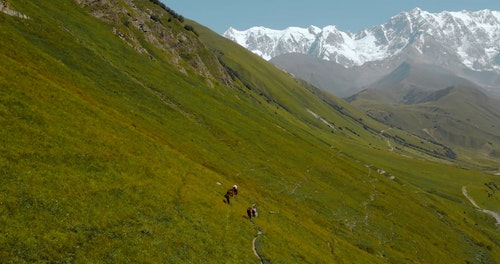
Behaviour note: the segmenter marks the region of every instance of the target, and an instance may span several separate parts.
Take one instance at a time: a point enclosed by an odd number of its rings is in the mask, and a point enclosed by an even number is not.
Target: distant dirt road
[[[496,224],[497,226],[500,225],[500,214],[497,213],[492,211],[480,208],[472,198],[472,197],[469,196],[467,192],[466,186],[463,186],[462,188],[462,192],[465,197],[470,201],[472,205],[480,211],[484,213],[488,214],[494,217],[497,223]]]

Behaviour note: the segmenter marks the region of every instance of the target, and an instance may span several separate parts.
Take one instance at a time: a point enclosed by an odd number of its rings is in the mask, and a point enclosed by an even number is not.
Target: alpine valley
[[[334,26],[301,28],[290,27],[284,30],[275,30],[259,27],[250,28],[244,32],[229,28],[224,35],[288,72],[326,91],[334,93],[367,112],[370,116],[392,127],[398,127],[419,136],[445,145],[457,151],[465,151],[469,157],[498,161],[500,140],[500,65],[500,12],[491,10],[431,13],[416,8],[408,12],[403,12],[393,17],[384,24],[363,30],[355,34],[341,31]]]
[[[497,137],[482,125],[498,126],[498,109],[476,81],[453,73],[463,68],[480,76],[479,67],[490,68],[491,77],[497,69],[491,49],[480,62],[469,64],[459,56],[449,57],[449,62],[463,63],[452,70],[441,65],[431,65],[426,45],[414,50],[422,59],[397,63],[395,57],[410,56],[403,44],[398,54],[383,60],[394,68],[372,82],[374,88],[351,96],[350,103],[289,74],[251,52],[206,27],[184,17],[157,0],[0,0],[0,227],[0,263],[500,263],[500,187]],[[332,55],[340,63],[330,67],[346,75],[373,62]],[[458,147],[439,139],[445,135],[443,127],[461,130],[449,136],[483,150],[479,157],[467,147]],[[429,71],[456,83],[441,90],[433,87],[441,78],[411,84]],[[376,104],[392,104],[394,108],[364,112],[353,105]],[[408,116],[405,126],[388,126],[400,112]],[[238,184],[238,194],[227,200],[223,197],[234,184]],[[247,208],[258,207],[258,216],[249,218]],[[403,127],[426,127],[423,135]],[[454,119],[453,111],[464,111],[462,119]],[[412,122],[422,117],[428,116],[427,123]],[[310,56],[309,62],[326,63]],[[423,32],[418,39],[428,39]]]

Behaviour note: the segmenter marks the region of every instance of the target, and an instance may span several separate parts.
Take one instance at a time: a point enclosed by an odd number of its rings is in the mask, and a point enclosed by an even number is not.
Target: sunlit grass
[[[252,250],[252,241],[256,235],[258,251],[266,259],[277,263],[386,262],[425,262],[474,260],[474,252],[480,252],[486,262],[499,259],[497,230],[490,218],[474,209],[460,192],[465,184],[481,205],[494,207],[498,194],[490,199],[483,194],[484,184],[497,179],[474,171],[422,160],[426,155],[406,148],[388,153],[386,139],[362,126],[367,125],[378,131],[385,128],[336,98],[321,98],[279,70],[214,34],[195,27],[209,48],[201,47],[203,56],[211,56],[210,50],[214,44],[224,53],[223,60],[241,76],[231,89],[214,81],[211,87],[182,61],[187,73],[168,63],[171,55],[151,45],[147,47],[154,56],[154,60],[137,52],[112,33],[113,26],[91,17],[72,2],[54,1],[41,8],[39,3],[22,1],[12,6],[33,18],[27,21],[0,14],[0,102],[0,223],[5,229],[0,234],[0,259],[16,262],[37,262],[228,263],[259,263]],[[222,196],[235,182],[240,185],[240,194],[227,205]],[[260,212],[253,225],[246,217],[246,208],[255,203]],[[336,125],[334,131],[307,109]],[[413,140],[402,132],[391,131],[409,141]],[[172,30],[182,30],[178,24]]]

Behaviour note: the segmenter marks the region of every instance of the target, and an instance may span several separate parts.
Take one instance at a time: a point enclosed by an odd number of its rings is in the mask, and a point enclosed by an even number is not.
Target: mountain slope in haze
[[[14,14],[0,12],[0,183],[0,258],[6,262],[220,263],[304,262],[319,263],[344,262],[368,263],[462,261],[495,262],[500,261],[499,238],[494,218],[475,209],[463,194],[464,187],[481,208],[499,212],[498,178],[457,160],[447,159],[442,146],[376,122],[342,100],[299,81],[230,41],[192,21],[186,20],[156,1],[137,0],[99,1],[71,1],[55,0],[42,3],[34,1],[3,1]],[[239,194],[228,204],[223,202],[223,196],[234,183],[239,183]],[[250,223],[244,210],[254,203],[260,215]]]
[[[392,104],[396,103],[401,104],[412,104],[421,102],[422,97],[426,97],[428,93],[432,93],[445,88],[458,85],[473,87],[476,89],[481,89],[481,87],[466,79],[458,77],[454,73],[435,65],[430,65],[409,61],[403,63],[397,68],[389,74],[369,85],[369,88],[362,93],[365,95],[370,94],[377,97],[376,101],[380,103],[385,103]],[[352,101],[352,99],[347,98],[348,101]],[[353,98],[357,97],[358,95],[353,96]]]
[[[338,87],[352,87],[353,83],[350,79],[356,80],[358,88],[365,85],[363,90],[356,94],[345,99],[364,110],[369,111],[370,115],[391,126],[401,128],[415,134],[443,144],[456,151],[458,155],[467,159],[484,159],[499,161],[495,150],[500,143],[498,136],[498,129],[494,124],[499,121],[496,113],[500,113],[497,99],[486,100],[482,98],[474,101],[468,98],[478,98],[475,94],[479,93],[484,95],[484,89],[471,81],[462,77],[457,76],[454,72],[436,65],[423,63],[418,61],[407,60],[394,70],[370,84],[368,76],[374,78],[377,74],[373,63],[349,69],[344,69],[334,65],[335,63],[313,59],[305,55],[286,54],[270,60],[280,67],[287,68],[295,75],[303,77],[320,87],[334,87],[330,92],[347,95],[354,90],[351,88],[342,90]],[[471,89],[456,89],[452,101],[456,105],[451,105],[436,99],[448,95],[449,87],[467,87]],[[434,137],[429,132],[440,123],[440,136]],[[447,117],[436,117],[436,109],[443,109]],[[448,117],[461,122],[460,127],[448,121]],[[481,124],[478,129],[473,130],[479,120]],[[433,105],[428,107],[421,107],[425,103]],[[463,91],[461,96],[455,94]],[[472,107],[473,102],[478,105]]]
[[[499,101],[488,97],[476,87],[453,84],[441,89],[434,89],[437,85],[433,77],[440,76],[443,72],[435,71],[435,75],[417,75],[429,77],[425,80],[431,85],[426,87],[412,83],[410,78],[402,78],[398,83],[396,73],[388,78],[377,83],[382,86],[372,89],[368,89],[347,99],[353,104],[365,110],[371,116],[393,127],[397,127],[433,141],[446,145],[455,151],[460,156],[486,163],[499,160],[499,147],[500,137],[499,130],[496,126],[500,120],[500,114]],[[403,75],[404,68],[398,72]],[[452,80],[450,77],[443,80]],[[405,69],[410,66],[405,64]]]
[[[368,61],[360,65],[343,64],[348,68],[342,68],[340,63],[313,58],[309,55],[283,54],[269,60],[279,67],[325,90],[346,98],[351,101],[358,97],[363,101],[357,105],[372,111],[376,109],[384,113],[376,115],[378,120],[386,120],[388,115],[399,122],[385,122],[390,125],[408,129],[413,133],[435,140],[420,128],[404,126],[408,114],[396,110],[385,113],[384,109],[393,109],[392,104],[416,104],[433,97],[436,91],[455,86],[470,87],[481,91],[495,98],[497,94],[495,87],[499,76],[492,68],[474,69],[458,66],[467,64],[455,53],[461,49],[460,45],[482,39],[483,43],[476,43],[470,51],[477,47],[485,49],[484,44],[497,45],[479,37],[473,40],[473,35],[482,32],[494,39],[496,38],[494,29],[496,24],[495,13],[485,12],[472,13],[468,12],[431,14],[420,10],[414,10],[409,13],[403,13],[394,17],[387,23],[377,29],[381,32],[397,31],[399,34],[389,34],[393,43],[403,43],[398,50],[380,60]],[[496,135],[496,127],[484,124],[481,130],[489,135],[478,141],[483,143],[473,144],[467,143],[481,136],[465,132],[460,140],[453,133],[443,133],[437,142],[447,145],[451,149],[469,149],[459,154],[468,158],[483,156],[483,145],[487,143],[494,145],[499,144]],[[482,120],[483,111],[477,111],[473,108],[468,119],[461,119],[464,109],[469,109],[467,98],[469,94],[465,90],[461,100],[453,100],[457,105],[450,112],[469,127],[477,126],[472,120]],[[424,119],[419,121],[414,115],[408,123],[415,124],[426,123],[423,113],[419,117]],[[419,109],[418,113],[426,109],[432,110],[424,114],[429,117],[434,114],[431,107]],[[471,59],[485,57],[477,53],[471,53]],[[452,18],[455,20],[444,26],[441,21]],[[434,106],[440,108],[449,106],[440,106],[440,101],[433,101]],[[455,131],[457,126],[451,126],[443,130]],[[495,104],[493,99],[486,108],[490,109]],[[417,38],[412,39],[407,35],[411,33]],[[434,21],[436,25],[431,25],[428,21]],[[456,23],[463,25],[459,30]],[[497,160],[496,155],[488,157]],[[365,100],[371,100],[370,105]],[[480,108],[484,105],[479,105],[475,108]],[[452,137],[447,140],[446,135]],[[473,34],[469,31],[478,31]]]
[[[270,62],[299,78],[304,80],[324,90],[343,98],[351,96],[358,92],[365,89],[374,82],[387,74],[391,73],[393,62],[388,63],[391,65],[382,65],[376,62],[372,62],[359,66],[347,68],[335,62],[323,60],[307,55],[296,53],[289,53],[280,55],[271,59]]]
[[[334,26],[328,26],[322,29],[312,26],[307,29],[297,28],[288,28],[284,30],[273,30],[260,27],[251,28],[244,31],[238,31],[232,28],[225,32],[225,36],[268,60],[290,53],[300,53],[324,60],[334,62],[361,74],[363,80],[373,77],[377,79],[387,74],[408,59],[428,64],[433,64],[451,71],[460,76],[482,85],[489,94],[495,96],[499,95],[500,68],[499,63],[500,37],[498,33],[500,28],[500,12],[485,10],[474,12],[452,12],[430,13],[417,8],[409,12],[403,12],[393,17],[384,24],[365,29],[355,34],[341,31]],[[359,86],[355,81],[342,87],[319,86],[325,90],[336,91],[339,96],[349,96],[363,89],[363,81]],[[308,71],[302,72],[289,63],[281,66],[286,70],[292,72],[298,77],[318,85],[323,83],[309,79]],[[379,70],[378,76],[373,76],[371,69]],[[367,76],[363,77],[363,69],[367,70]],[[346,89],[352,89],[351,94],[346,94]],[[302,61],[296,61],[295,65],[301,65]],[[321,79],[329,79],[327,75]]]
[[[425,138],[445,145],[456,151],[458,155],[468,159],[491,160],[498,161],[498,147],[500,140],[498,128],[494,125],[500,121],[500,114],[499,101],[485,95],[477,85],[465,79],[458,77],[451,72],[434,65],[427,65],[415,62],[405,62],[392,72],[369,86],[370,88],[348,98],[348,101],[366,111],[373,117],[391,126],[400,128]]]
[[[348,69],[337,63],[323,60],[299,53],[291,53],[280,55],[271,59],[270,62],[292,74],[314,85],[341,97],[346,97],[352,95],[353,92],[367,84],[354,70]],[[372,82],[370,78],[368,82]]]

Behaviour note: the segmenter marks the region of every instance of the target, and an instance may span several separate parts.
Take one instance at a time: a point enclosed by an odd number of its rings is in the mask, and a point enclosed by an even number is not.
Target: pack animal
[[[256,215],[256,210],[255,212],[254,208],[250,207],[247,208],[247,214],[250,221],[252,218],[253,217],[257,216]]]
[[[233,196],[234,198],[234,191],[233,189],[230,189],[226,191],[228,192],[223,196],[225,197],[228,204],[230,204],[230,200]]]
[[[247,208],[247,213],[249,220],[251,220],[253,212],[253,209],[250,207]]]

